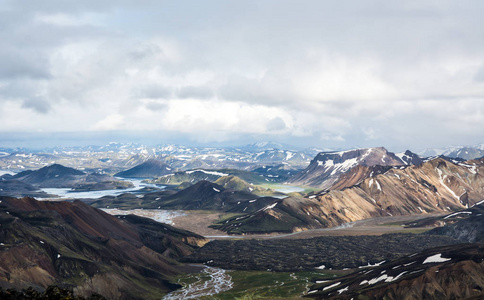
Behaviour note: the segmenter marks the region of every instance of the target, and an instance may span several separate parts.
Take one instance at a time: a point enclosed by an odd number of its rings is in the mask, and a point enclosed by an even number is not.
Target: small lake
[[[120,195],[127,192],[134,193],[138,192],[142,189],[146,187],[152,187],[161,190],[165,187],[141,182],[145,179],[136,179],[116,178],[116,179],[133,183],[134,187],[127,189],[119,189],[107,190],[93,191],[75,192],[68,188],[41,188],[41,190],[49,194],[56,195],[59,197],[57,198],[66,199],[72,198],[79,199],[95,199],[106,196],[115,196]],[[35,198],[38,200],[48,200],[48,198]]]
[[[2,176],[6,174],[13,175],[16,173],[6,170],[0,170],[0,176]]]
[[[301,187],[297,186],[286,185],[282,184],[277,184],[279,185],[270,185],[269,188],[271,188],[277,191],[288,194],[288,193],[297,192],[304,192],[305,189]]]
[[[144,209],[133,209],[129,210],[111,209],[100,209],[112,215],[127,215],[131,214],[152,219],[158,222],[165,223],[171,225],[175,225],[173,220],[177,217],[187,215],[183,211],[173,210],[166,210]]]

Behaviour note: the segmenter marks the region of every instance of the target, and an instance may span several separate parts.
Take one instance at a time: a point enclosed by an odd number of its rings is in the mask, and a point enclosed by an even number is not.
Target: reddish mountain
[[[31,198],[21,199],[2,197],[0,203],[0,287],[21,289],[31,286],[42,290],[51,285],[72,286],[77,295],[88,296],[93,292],[115,299],[158,299],[178,286],[171,283],[171,279],[183,270],[173,259],[189,253],[206,241],[203,237],[143,218],[133,217],[118,218],[91,207],[79,201],[72,202],[57,202],[37,201]]]

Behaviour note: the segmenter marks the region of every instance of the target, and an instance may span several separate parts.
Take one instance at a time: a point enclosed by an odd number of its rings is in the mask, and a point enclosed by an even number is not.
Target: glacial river
[[[206,267],[202,272],[209,275],[211,279],[205,280],[201,278],[203,274],[198,275],[199,280],[193,283],[187,285],[178,290],[172,292],[167,295],[162,299],[167,300],[190,299],[197,299],[206,296],[211,296],[232,289],[233,286],[232,277],[226,273],[226,270],[218,268],[210,267]]]

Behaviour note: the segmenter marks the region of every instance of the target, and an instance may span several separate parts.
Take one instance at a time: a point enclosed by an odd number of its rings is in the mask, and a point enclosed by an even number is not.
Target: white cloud
[[[54,1],[44,1],[37,6],[9,0],[0,14],[1,38],[5,43],[0,52],[0,97],[3,131],[150,130],[191,133],[199,139],[220,141],[234,139],[239,135],[273,135],[307,139],[308,143],[332,143],[338,146],[366,143],[423,144],[459,140],[471,144],[482,141],[484,90],[483,70],[484,62],[484,22],[479,12],[484,4],[424,1],[398,2],[354,1],[350,5],[327,1],[309,1],[297,4],[289,1],[246,1],[242,4],[235,4],[159,1],[126,1],[113,3],[84,1],[70,5]],[[20,122],[18,116],[25,116],[28,121]],[[432,133],[432,138],[425,138],[425,131]]]
[[[116,114],[112,114],[107,116],[103,119],[97,122],[92,128],[94,130],[101,130],[99,131],[108,130],[117,130],[122,129],[119,127],[123,124],[124,118],[122,115]]]

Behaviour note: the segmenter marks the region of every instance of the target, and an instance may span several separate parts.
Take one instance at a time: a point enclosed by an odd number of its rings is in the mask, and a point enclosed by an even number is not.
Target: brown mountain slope
[[[195,234],[180,230],[167,225],[140,218],[127,217],[119,219],[78,201],[72,202],[40,202],[30,198],[21,199],[2,197],[0,203],[0,287],[21,289],[31,286],[38,289],[45,289],[48,285],[72,286],[77,295],[88,296],[94,292],[113,299],[158,299],[168,292],[176,288],[170,281],[173,277],[183,270],[173,259],[191,253],[198,243],[203,243],[205,239]]]
[[[390,168],[385,172],[372,177],[367,177],[370,169],[361,167],[355,169],[355,173],[348,173],[348,178],[346,183],[343,176],[339,184],[343,188],[320,192],[303,199],[292,197],[286,198],[245,216],[234,217],[214,227],[232,233],[271,232],[286,232],[336,226],[349,222],[381,216],[421,214],[430,213],[442,213],[459,210],[472,205],[483,199],[484,191],[484,160],[457,164],[438,158],[417,166],[397,167]],[[345,187],[356,181],[360,183],[353,186]]]
[[[374,166],[378,165],[385,166],[390,166],[407,165],[402,160],[393,153],[389,152],[383,147],[360,149],[336,152],[324,152],[320,153],[313,159],[308,167],[288,180],[288,184],[315,187],[321,189],[329,189],[338,179],[340,175],[345,173],[357,166]]]
[[[438,158],[417,166],[393,168],[382,174],[365,179],[357,185],[340,190],[332,190],[328,192],[323,192],[315,197],[328,217],[335,215],[341,220],[348,222],[377,216],[394,215],[404,215],[434,212],[447,212],[462,209],[481,200],[484,193],[484,172],[482,161],[472,166],[457,164]]]
[[[378,175],[386,172],[393,167],[389,166],[382,166],[378,165],[374,166],[368,166],[358,165],[351,169],[346,173],[341,174],[337,180],[329,189],[332,190],[339,190],[356,185],[360,183],[365,179],[370,177],[374,177]]]
[[[364,269],[346,276],[314,285],[308,292],[308,296],[320,299],[386,299],[390,300],[397,299],[484,299],[484,246],[480,244],[459,244],[425,250],[420,253],[413,254],[394,261],[385,263],[379,266]]]

